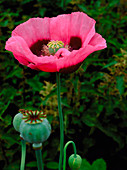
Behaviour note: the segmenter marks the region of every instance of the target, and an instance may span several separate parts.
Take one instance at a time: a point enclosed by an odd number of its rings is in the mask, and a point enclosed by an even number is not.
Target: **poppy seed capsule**
[[[50,54],[55,54],[60,48],[64,48],[64,43],[61,41],[56,40],[58,41],[52,41],[54,40],[51,41],[47,44],[48,48]]]
[[[47,119],[46,118],[40,123],[33,124],[27,123],[23,120],[20,125],[20,133],[24,140],[30,143],[41,143],[47,140],[50,135],[51,131],[51,127]]]
[[[15,115],[13,121],[13,125],[15,129],[15,130],[19,132],[20,125],[22,121],[23,114],[21,113],[19,113]]]
[[[69,158],[68,162],[70,167],[72,170],[76,170],[80,169],[82,161],[82,158],[78,155],[76,153],[76,157],[73,153]]]

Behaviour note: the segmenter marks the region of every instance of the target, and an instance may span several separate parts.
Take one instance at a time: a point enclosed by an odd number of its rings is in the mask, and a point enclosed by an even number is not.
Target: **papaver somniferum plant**
[[[5,46],[6,50],[11,51],[16,59],[22,64],[33,69],[39,70],[47,72],[53,72],[70,73],[76,71],[82,63],[87,56],[93,52],[99,50],[106,48],[106,42],[104,38],[99,34],[95,32],[95,20],[91,18],[83,12],[74,12],[70,14],[57,15],[57,17],[49,18],[48,17],[42,18],[32,18],[16,27],[12,32],[12,36],[7,41]]]
[[[65,148],[64,145],[64,127],[62,111],[60,93],[60,73],[71,73],[77,70],[83,62],[88,55],[95,51],[100,50],[106,48],[106,42],[104,38],[99,34],[95,32],[95,20],[91,18],[83,12],[74,12],[70,14],[57,15],[57,17],[49,18],[48,17],[42,18],[32,18],[16,27],[12,32],[12,36],[7,40],[5,48],[13,53],[14,57],[22,64],[33,69],[48,72],[56,72],[57,82],[58,109],[59,113],[60,125],[60,151],[59,166],[59,170],[66,170],[66,149],[69,144],[73,144],[74,153],[69,159],[69,164],[71,169],[80,169],[81,164],[82,160],[80,156],[76,153],[76,147],[73,141],[66,142]],[[30,135],[34,133],[30,130],[35,131],[35,125],[33,124],[31,125],[27,124],[23,121],[23,117],[20,112],[14,119],[14,124],[17,129],[21,128],[22,146],[22,153],[21,166],[21,170],[24,170],[25,162],[25,142],[27,138],[27,134],[30,137],[29,141],[36,142],[33,139]],[[34,143],[34,148],[36,148],[36,154],[38,165],[38,169],[43,170],[43,165],[40,148],[40,143]],[[46,132],[42,129],[42,140],[44,137],[45,141],[49,136],[50,132],[50,127],[48,124],[46,119],[41,123],[36,125],[37,129],[41,126],[47,128],[49,128]],[[32,113],[32,117],[38,117],[33,111]],[[24,133],[27,127],[29,129],[29,133]],[[40,129],[35,134],[41,133]],[[24,132],[21,127],[25,127]],[[41,142],[40,136],[38,141]],[[27,116],[31,113],[27,111],[28,115]],[[19,122],[21,124],[19,127]],[[47,136],[44,135],[47,133]]]

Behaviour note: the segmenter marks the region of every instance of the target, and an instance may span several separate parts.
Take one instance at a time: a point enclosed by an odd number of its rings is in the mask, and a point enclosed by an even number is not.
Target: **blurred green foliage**
[[[83,11],[96,20],[96,31],[102,35],[107,41],[108,48],[104,50],[96,52],[87,57],[82,66],[75,73],[67,75],[61,74],[61,93],[64,117],[65,133],[65,141],[72,140],[76,143],[78,152],[84,158],[82,168],[83,170],[87,169],[98,170],[106,169],[106,163],[108,170],[123,170],[127,169],[126,161],[127,161],[127,107],[127,35],[126,31],[127,25],[127,14],[126,10],[127,6],[127,0],[121,0],[65,0],[63,5],[61,0],[54,1],[50,0],[43,1],[41,0],[0,0],[0,7],[1,11],[0,16],[0,47],[1,51],[0,58],[0,79],[1,81],[0,92],[0,165],[6,170],[15,169],[19,169],[20,159],[20,143],[19,134],[14,129],[12,125],[12,120],[14,116],[20,108],[34,109],[42,109],[48,114],[48,118],[52,125],[53,130],[50,139],[43,144],[43,157],[45,164],[45,169],[57,169],[58,165],[59,147],[59,121],[57,107],[56,84],[56,80],[55,73],[38,72],[25,67],[19,64],[14,58],[12,54],[4,49],[6,40],[11,36],[11,32],[16,26],[32,17],[52,17],[64,13],[70,13],[74,11]],[[34,152],[28,143],[27,148],[26,169],[35,169],[36,165]],[[71,151],[67,155],[72,154]],[[97,169],[100,165],[101,169]]]
[[[95,160],[92,164],[92,165],[85,159],[82,160],[82,165],[80,169],[83,170],[106,170],[106,164],[104,160],[100,158],[100,159]]]

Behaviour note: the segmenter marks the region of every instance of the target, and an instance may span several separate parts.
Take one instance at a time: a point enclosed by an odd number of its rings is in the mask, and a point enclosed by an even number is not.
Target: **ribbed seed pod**
[[[20,125],[20,133],[24,140],[25,140],[30,143],[41,143],[47,140],[50,135],[51,131],[51,127],[47,119],[46,118],[40,123],[33,124],[27,123],[23,120]]]

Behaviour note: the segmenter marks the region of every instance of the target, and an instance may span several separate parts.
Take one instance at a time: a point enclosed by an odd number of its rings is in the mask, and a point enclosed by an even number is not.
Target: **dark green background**
[[[0,58],[0,128],[0,166],[5,170],[19,169],[20,161],[20,142],[19,135],[14,129],[12,125],[13,118],[20,108],[36,110],[42,109],[48,114],[48,118],[52,126],[52,133],[49,139],[43,145],[43,157],[45,165],[45,170],[57,169],[57,166],[59,154],[59,121],[57,108],[56,85],[56,77],[55,73],[37,72],[19,64],[17,60],[15,60],[12,54],[4,49],[6,40],[11,36],[11,32],[16,26],[32,17],[51,17],[59,15],[57,14],[69,13],[76,11],[83,11],[96,20],[96,31],[102,35],[107,40],[107,48],[101,51],[95,52],[89,56],[87,58],[79,69],[75,73],[69,74],[61,74],[61,88],[62,104],[64,116],[65,130],[65,142],[72,139],[76,144],[78,153],[84,158],[92,164],[92,162],[99,158],[105,159],[107,166],[107,170],[123,170],[127,169],[127,99],[127,32],[127,18],[126,14],[127,2],[126,0],[92,0],[88,1],[82,0],[66,0],[63,8],[61,1],[45,0],[0,0],[0,47],[1,51]],[[26,169],[36,169],[36,162],[34,151],[29,143],[27,146]],[[67,157],[73,153],[72,147],[70,146],[67,152]],[[87,169],[84,166],[83,170]]]

